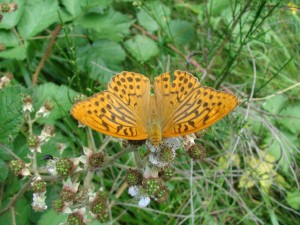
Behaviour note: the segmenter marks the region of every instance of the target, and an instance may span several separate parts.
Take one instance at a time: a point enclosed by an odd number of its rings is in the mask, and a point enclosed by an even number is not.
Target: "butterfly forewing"
[[[148,78],[139,74],[128,72],[123,72],[113,77],[114,78],[110,81],[108,90],[96,94],[88,99],[74,104],[71,110],[71,115],[82,123],[102,133],[116,137],[132,140],[139,140],[148,138],[147,126],[147,120],[146,122],[149,104],[150,82]]]
[[[224,92],[217,91],[211,88],[201,87],[197,79],[188,73],[180,71],[175,72],[174,80],[168,89],[166,85],[160,85],[163,81],[164,76],[157,77],[155,81],[155,92],[161,98],[158,98],[158,105],[169,108],[169,110],[162,110],[162,116],[163,137],[173,137],[193,133],[206,128],[210,126],[225,116],[237,106],[237,100],[235,96]]]

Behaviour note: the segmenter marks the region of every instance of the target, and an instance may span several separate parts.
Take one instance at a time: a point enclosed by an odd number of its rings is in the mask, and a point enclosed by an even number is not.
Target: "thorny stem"
[[[32,164],[32,168],[34,172],[34,174],[36,177],[39,176],[38,165],[37,167],[36,151],[33,151],[31,158]],[[25,115],[25,119],[28,125],[29,129],[29,136],[32,136],[33,133],[32,128],[33,121],[30,115],[30,112],[27,112],[26,110]]]
[[[85,178],[84,183],[84,187],[88,189],[90,185],[92,179],[94,175],[94,171],[90,170],[88,170],[88,172]]]
[[[1,215],[12,207],[20,197],[22,197],[25,192],[31,187],[31,184],[33,177],[31,177],[18,193],[12,197],[10,201],[5,208],[4,208],[0,211],[0,215]]]
[[[11,149],[4,145],[5,144],[0,143],[0,147],[2,148],[14,157],[19,160],[23,160],[21,158],[14,153]]]
[[[89,146],[94,153],[96,150],[96,148],[92,132],[91,128],[87,127],[87,131],[88,129],[87,134],[88,142]]]
[[[144,164],[143,166],[143,161],[140,156],[137,150],[136,152],[135,150],[134,155],[135,161],[137,168],[143,168]]]
[[[110,165],[116,160],[121,157],[125,154],[130,153],[128,152],[132,152],[136,150],[136,147],[130,147],[132,148],[128,148],[124,149],[116,154],[112,156],[105,162],[104,163],[102,166],[103,167],[109,166]]]
[[[98,152],[102,152],[106,146],[112,139],[112,137],[108,136],[106,136],[103,143],[102,144],[98,150]]]

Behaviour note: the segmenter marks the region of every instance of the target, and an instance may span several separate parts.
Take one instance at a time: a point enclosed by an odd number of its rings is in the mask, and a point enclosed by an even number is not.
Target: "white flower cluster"
[[[151,154],[149,156],[149,160],[153,165],[161,168],[166,166],[170,164],[174,159],[176,155],[176,150],[180,147],[180,143],[178,139],[176,138],[166,138],[162,140],[164,142],[163,143],[157,146],[152,145],[150,141],[148,140],[147,139],[146,144],[147,148],[151,151]],[[173,157],[166,161],[163,156],[164,155],[164,151],[168,151],[167,150],[171,151]]]

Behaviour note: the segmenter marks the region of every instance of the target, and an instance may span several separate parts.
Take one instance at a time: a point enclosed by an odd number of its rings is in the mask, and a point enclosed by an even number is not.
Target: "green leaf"
[[[39,108],[43,106],[44,102],[47,100],[51,100],[54,106],[54,108],[50,113],[49,117],[44,118],[40,118],[38,121],[43,124],[47,123],[48,124],[54,124],[54,122],[58,119],[65,117],[69,117],[70,116],[69,111],[72,105],[72,104],[69,99],[69,96],[71,100],[75,95],[76,97],[76,92],[72,90],[66,86],[63,85],[59,86],[53,83],[46,83],[42,85],[41,85],[34,90],[33,99],[34,104],[34,108],[39,111]]]
[[[22,103],[23,93],[23,87],[19,86],[9,86],[0,91],[0,109],[1,107],[0,114],[0,142],[4,144],[8,144],[12,142],[17,135],[23,122],[23,116],[22,109],[23,101]]]
[[[10,224],[25,225],[29,225],[30,217],[32,210],[29,202],[23,197],[20,197],[14,206],[14,210],[9,210],[0,216],[0,221],[5,221],[5,224]],[[14,222],[12,222],[12,218],[14,218]],[[13,216],[12,214],[13,212]]]
[[[286,147],[286,143],[285,145],[281,140],[275,139],[272,133],[266,131],[267,136],[266,137],[263,141],[265,147],[268,149],[268,153],[274,157],[275,159],[279,161],[279,164],[283,172],[284,171],[287,175],[290,171],[290,164],[291,166],[293,160],[293,156],[295,153],[292,148]],[[285,142],[290,143],[290,145],[294,145],[297,146],[298,142],[298,140],[296,136],[286,132],[282,132],[282,138],[286,140]],[[285,152],[283,154],[282,150],[283,151]]]
[[[298,134],[300,131],[300,107],[299,103],[293,106],[289,106],[282,110],[283,111],[279,114],[284,118],[280,118],[279,123],[287,129],[294,134]]]
[[[192,25],[192,24],[186,21],[180,20],[172,20],[170,23],[170,32],[175,44],[184,45],[189,43],[195,41],[195,30]]]
[[[276,114],[280,113],[281,110],[287,106],[288,102],[288,97],[287,97],[283,95],[278,95],[276,96],[275,96],[266,100],[266,102],[262,105],[263,109],[264,109],[269,112],[276,115]]]
[[[20,35],[25,39],[34,36],[44,30],[52,24],[58,21],[58,9],[59,9],[57,0],[32,0],[26,2],[25,10],[20,22],[18,25],[18,30]]]
[[[65,7],[68,12],[74,17],[78,16],[81,12],[82,11],[81,6],[81,4],[82,0],[61,0],[61,2]]]
[[[47,210],[41,217],[38,223],[38,225],[55,225],[64,223],[67,220],[68,216],[68,215],[63,214],[59,214],[55,212],[52,210]]]
[[[10,31],[0,30],[0,43],[1,43],[5,44],[6,48],[11,47],[13,47],[19,45],[19,42],[16,36],[13,32]]]
[[[152,1],[154,2],[149,2],[138,12],[137,16],[139,24],[141,25],[148,30],[152,32],[158,30],[158,28],[162,28],[164,30],[167,28],[169,19],[171,12],[170,8],[163,4],[159,1]]]
[[[0,182],[2,182],[7,178],[8,172],[9,171],[8,168],[7,164],[1,159],[0,160]]]
[[[26,1],[22,0],[10,0],[12,1],[1,0],[0,3],[6,2],[7,3],[15,3],[18,5],[18,9],[16,11],[9,13],[7,13],[3,14],[3,18],[1,22],[0,23],[0,29],[10,29],[16,26],[18,23],[24,11],[24,5]]]
[[[26,53],[28,45],[27,41],[26,43],[25,41],[24,45],[19,45],[15,47],[11,48],[7,48],[6,50],[0,52],[0,58],[13,59],[20,60],[24,60],[26,57]]]
[[[92,46],[87,46],[79,49],[78,55],[80,59],[84,63],[78,63],[83,65],[82,70],[86,70],[89,72],[91,79],[100,81],[101,82],[108,82],[115,73],[122,70],[121,64],[125,59],[126,55],[123,49],[118,43],[106,40],[102,40],[93,43]]]
[[[88,30],[88,35],[90,39],[95,40],[103,39],[107,39],[115,41],[122,41],[125,35],[129,33],[129,28],[133,22],[128,16],[115,11],[111,9],[102,15],[98,13],[91,13],[86,15],[78,20],[77,24]]]
[[[159,48],[158,48],[156,43],[151,39],[145,36],[139,35],[136,36],[130,39],[125,42],[125,48],[132,54],[135,59],[141,62],[142,62],[146,61],[155,56],[159,54]]]
[[[287,192],[287,202],[293,209],[300,210],[300,194],[299,190],[296,190],[292,192]]]

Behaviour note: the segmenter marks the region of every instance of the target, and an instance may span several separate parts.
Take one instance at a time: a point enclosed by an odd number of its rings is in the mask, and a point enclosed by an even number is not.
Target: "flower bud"
[[[86,224],[84,218],[84,216],[78,212],[74,212],[68,216],[67,223],[69,225],[84,225]]]
[[[65,177],[68,176],[72,175],[75,170],[75,166],[71,160],[66,158],[61,158],[63,159],[59,159],[56,163],[56,170],[58,174]]]
[[[127,173],[124,180],[125,180],[126,184],[127,182],[129,186],[133,186],[142,184],[143,177],[142,173],[137,170],[128,169]]]
[[[196,144],[192,145],[192,146],[188,148],[187,152],[190,157],[195,160],[204,160],[202,159],[206,156],[206,152],[204,147],[200,144]]]
[[[96,152],[98,153],[91,153],[91,155],[89,155],[87,159],[88,167],[92,170],[94,170],[100,168],[104,162],[105,158],[105,154],[101,152]]]
[[[167,181],[171,179],[174,175],[175,169],[171,167],[168,167],[164,168],[160,170],[158,176],[159,174],[159,176],[163,181]]]
[[[151,177],[144,179],[142,183],[142,185],[148,195],[152,195],[152,196],[156,195],[159,190],[160,190],[162,186],[162,182],[161,179],[152,177]]]
[[[42,180],[41,179],[40,177],[39,179],[37,179],[33,182],[31,184],[32,189],[34,193],[42,193],[46,191],[46,182]]]
[[[60,213],[58,212],[63,212],[65,210],[66,206],[65,201],[62,199],[61,198],[54,200],[52,203],[52,207],[54,211]]]
[[[11,160],[9,166],[11,170],[12,170],[15,175],[20,175],[21,171],[25,168],[26,168],[25,162],[21,160]]]

